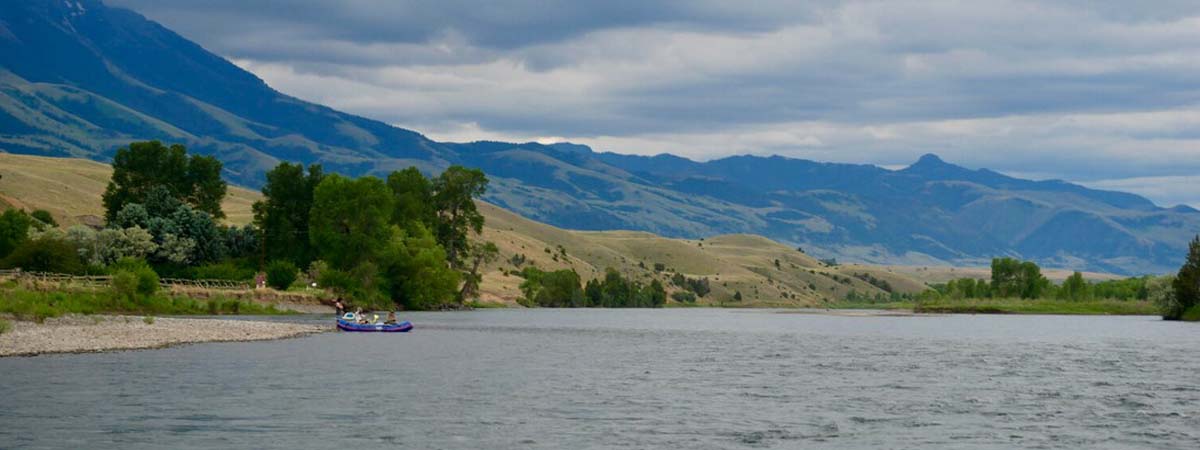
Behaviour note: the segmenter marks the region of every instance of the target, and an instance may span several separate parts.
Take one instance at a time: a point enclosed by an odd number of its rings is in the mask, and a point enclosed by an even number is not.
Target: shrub
[[[672,299],[678,302],[683,303],[694,303],[696,300],[696,295],[691,292],[685,291],[677,291],[671,294]]]
[[[84,273],[85,268],[80,258],[76,247],[65,239],[49,236],[45,236],[40,238],[26,241],[20,244],[3,262],[4,267],[15,268],[19,267],[27,271],[35,271],[74,274]]]
[[[24,211],[16,209],[7,209],[0,216],[0,257],[8,256],[11,253],[21,244],[27,240],[29,229],[31,225],[31,219]]]
[[[154,295],[159,289],[159,276],[145,261],[131,258],[123,258],[109,267],[109,271],[112,275],[112,286],[115,293],[119,296],[132,301],[142,298],[148,298]]]
[[[114,273],[110,281],[113,292],[118,297],[132,301],[136,300],[137,294],[138,280],[136,274],[130,271],[122,270]]]
[[[279,290],[285,290],[293,284],[298,277],[298,269],[294,264],[286,260],[275,260],[268,264],[266,270],[267,284],[272,287]]]
[[[150,325],[154,324],[155,320],[156,319],[152,316],[143,316],[143,321],[146,325]]]
[[[30,213],[30,216],[40,222],[51,227],[58,227],[58,224],[53,217],[48,211],[39,209]]]
[[[253,268],[242,266],[232,261],[225,261],[223,262],[203,265],[195,267],[190,270],[190,274],[193,279],[204,280],[237,280],[242,281],[254,279],[255,271]]]
[[[3,334],[11,330],[12,326],[11,322],[10,322],[6,320],[0,319],[0,334]]]
[[[1200,320],[1200,305],[1195,305],[1188,309],[1181,315],[1180,319],[1184,321],[1196,322]]]

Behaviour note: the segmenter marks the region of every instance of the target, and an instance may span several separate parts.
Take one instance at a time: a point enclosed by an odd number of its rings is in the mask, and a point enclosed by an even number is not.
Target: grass
[[[12,326],[11,322],[7,321],[9,320],[0,319],[0,334],[3,334],[11,330]]]
[[[289,314],[291,311],[281,311],[273,306],[231,299],[216,298],[207,300],[199,300],[181,296],[158,295],[133,299],[116,295],[108,291],[88,292],[64,291],[43,292],[18,288],[0,289],[0,313],[8,313],[21,320],[32,320],[40,323],[49,318],[72,314],[199,315],[218,315],[229,314],[268,315]]]
[[[857,310],[914,310],[916,305],[913,301],[884,302],[853,302],[841,301],[824,305],[825,308],[830,309]]]
[[[1194,322],[1200,322],[1200,305],[1196,305],[1188,309],[1184,313],[1179,319],[1183,321]]]
[[[966,299],[962,300],[944,300],[919,302],[913,306],[913,311],[920,313],[1008,314],[1046,314],[1069,315],[1159,315],[1159,310],[1152,303],[1144,301],[1098,300],[1076,301],[1049,299],[1027,300],[1023,299]]]

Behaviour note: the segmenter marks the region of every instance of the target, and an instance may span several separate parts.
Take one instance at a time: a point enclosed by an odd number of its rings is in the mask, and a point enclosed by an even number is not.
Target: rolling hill
[[[518,287],[522,279],[510,273],[530,264],[545,270],[574,268],[585,280],[602,276],[608,266],[645,282],[657,278],[669,286],[670,275],[677,272],[693,278],[709,277],[713,292],[700,300],[700,304],[728,303],[739,306],[818,306],[827,301],[844,297],[851,291],[872,295],[886,293],[868,280],[887,280],[889,288],[897,292],[918,292],[926,288],[922,283],[888,268],[865,266],[828,266],[788,246],[754,235],[728,235],[699,240],[670,239],[643,232],[590,232],[565,230],[530,220],[483,201],[479,205],[487,220],[482,238],[495,242],[502,252],[498,261],[485,268],[482,300],[512,305],[521,294]],[[100,199],[111,172],[110,166],[88,160],[0,154],[0,202],[6,207],[49,210],[62,225],[95,224],[103,214]],[[249,206],[261,197],[260,193],[232,185],[223,206],[230,223],[246,223],[253,217]],[[739,303],[729,302],[735,291],[742,291],[744,299]],[[513,265],[513,255],[523,255],[525,263]],[[663,264],[664,271],[654,271],[655,264]]]
[[[695,239],[725,234],[756,234],[808,250],[813,256],[877,264],[940,265],[979,265],[998,255],[1036,260],[1044,266],[1133,274],[1173,271],[1191,237],[1200,232],[1200,212],[1184,206],[1164,208],[1133,194],[1094,190],[1061,181],[1026,181],[984,169],[970,170],[928,155],[903,170],[890,170],[870,165],[836,164],[778,157],[736,156],[701,163],[666,154],[650,157],[595,152],[582,145],[490,142],[438,143],[416,132],[306,102],[273,90],[263,80],[133,11],[108,7],[98,0],[0,2],[0,152],[109,160],[115,149],[131,141],[153,139],[185,144],[193,151],[218,156],[225,164],[225,177],[238,185],[259,186],[265,171],[280,161],[321,162],[328,170],[352,175],[383,174],[412,164],[432,172],[454,163],[482,168],[494,181],[485,200],[527,217],[559,227],[586,230],[639,230],[670,237]]]

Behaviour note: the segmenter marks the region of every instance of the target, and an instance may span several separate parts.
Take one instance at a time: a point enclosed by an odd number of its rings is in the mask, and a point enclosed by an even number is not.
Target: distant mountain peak
[[[926,153],[919,158],[915,163],[909,166],[909,169],[954,166],[954,165],[947,163],[937,155],[933,153]]]

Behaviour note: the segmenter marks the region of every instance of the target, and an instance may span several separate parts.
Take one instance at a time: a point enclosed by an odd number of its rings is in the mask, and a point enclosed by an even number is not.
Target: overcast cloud
[[[1200,53],[1200,2],[1057,1],[818,1],[799,6],[789,1],[507,1],[503,2],[362,0],[294,1],[108,0],[110,4],[132,8],[248,69],[285,93],[416,130],[440,140],[571,140],[604,151],[645,154],[669,152],[701,160],[746,152],[889,166],[908,164],[929,151],[960,164],[1138,192],[1164,205],[1187,203],[1200,207]]]

